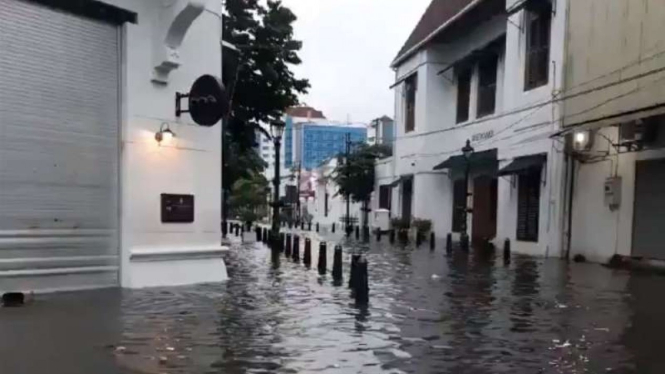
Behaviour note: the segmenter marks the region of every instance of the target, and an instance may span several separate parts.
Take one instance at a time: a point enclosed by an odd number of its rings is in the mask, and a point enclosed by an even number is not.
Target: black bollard
[[[284,251],[285,233],[279,233],[277,245],[277,249],[279,252],[283,252]]]
[[[468,252],[469,250],[469,236],[467,235],[462,235],[460,239],[460,247],[464,252]]]
[[[291,234],[287,234],[286,237],[284,249],[285,249],[285,255],[286,257],[290,257],[291,256],[292,244],[292,238]]]
[[[371,235],[369,226],[363,226],[363,241],[368,242]]]
[[[304,256],[303,261],[306,266],[309,267],[311,266],[311,240],[308,238],[306,238],[305,241]]]
[[[434,231],[430,232],[430,241],[429,239],[430,245],[430,249],[433,250],[435,249],[436,243],[435,233],[433,232]]]
[[[305,221],[303,221],[305,220],[301,221],[301,230],[304,231],[305,229]]]
[[[331,229],[332,233],[335,233],[335,226],[336,226],[334,222],[332,224],[332,231]]]
[[[307,231],[311,231],[312,227],[312,225],[311,221],[309,222],[308,223],[308,227]]]
[[[300,239],[298,235],[294,235],[293,242],[292,258],[294,262],[299,262],[300,260]]]
[[[318,233],[320,229],[318,221],[315,226],[315,229],[317,233]]]
[[[355,228],[355,236],[356,240],[360,239],[360,228],[361,227],[357,226]]]
[[[357,266],[359,258],[360,260],[360,255],[356,254],[354,254],[351,259],[350,274],[349,279],[348,286],[350,289],[354,289],[356,287],[356,283],[358,278],[357,275],[357,271],[358,267]]]
[[[416,247],[420,247],[421,243],[422,245],[423,236],[421,232],[420,231],[416,231]]]
[[[380,242],[381,241],[382,233],[381,229],[379,229],[381,228],[377,229],[376,234],[376,238],[377,242]]]
[[[271,229],[270,231],[269,229],[267,232],[267,235],[265,236],[266,240],[266,243],[269,248],[273,249],[274,245],[274,242],[277,240],[273,237]]]
[[[356,287],[354,288],[355,300],[357,304],[362,305],[366,305],[369,300],[368,268],[368,264],[366,258],[363,256],[361,256],[358,261],[357,266],[357,276]]]
[[[503,256],[504,262],[509,262],[511,258],[511,243],[509,238],[505,239],[504,244]]]
[[[343,276],[342,259],[342,246],[340,245],[336,245],[334,249],[333,269],[332,271],[333,279],[336,280],[341,280]]]
[[[256,226],[255,229],[256,240],[257,242],[261,242],[261,228],[258,226]]]
[[[326,242],[321,242],[320,244],[319,251],[318,266],[318,270],[320,274],[325,274],[327,269],[327,247]]]
[[[446,253],[448,254],[452,253],[453,248],[452,239],[452,234],[450,233],[448,233],[446,239]]]
[[[223,237],[226,237],[228,233],[228,222],[224,221],[223,223],[222,221],[222,233]]]
[[[390,244],[394,244],[395,240],[395,230],[393,229],[391,229],[389,233],[389,240]]]
[[[262,241],[263,243],[267,243],[268,241],[268,232],[267,228],[263,228],[262,233]]]

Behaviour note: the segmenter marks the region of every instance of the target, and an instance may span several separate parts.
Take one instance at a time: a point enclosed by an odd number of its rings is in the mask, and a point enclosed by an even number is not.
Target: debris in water
[[[608,328],[594,328],[595,331],[599,331],[608,332],[611,330]]]
[[[440,278],[441,277],[436,274],[432,274],[431,277],[432,280],[435,280]]]
[[[571,346],[571,344],[567,339],[563,344],[555,346],[557,347],[555,348],[566,348]]]

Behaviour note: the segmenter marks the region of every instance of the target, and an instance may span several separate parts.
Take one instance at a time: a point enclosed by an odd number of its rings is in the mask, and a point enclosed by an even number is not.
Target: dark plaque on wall
[[[194,195],[172,194],[161,194],[161,221],[164,223],[190,223],[194,222]]]

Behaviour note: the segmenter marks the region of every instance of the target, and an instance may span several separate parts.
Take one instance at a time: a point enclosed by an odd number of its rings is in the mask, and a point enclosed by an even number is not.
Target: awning
[[[534,155],[524,156],[515,158],[510,164],[503,168],[498,172],[498,176],[502,176],[515,174],[519,174],[527,171],[533,169],[541,168],[543,164],[545,164],[547,160],[547,154],[536,154]]]
[[[468,161],[463,155],[452,156],[440,164],[436,165],[432,170],[453,169],[460,169],[464,168],[468,165],[472,168],[476,168],[480,166],[494,166],[498,163],[497,158],[497,149],[492,149],[490,150],[482,151],[473,153]]]
[[[506,36],[504,34],[481,47],[472,51],[460,59],[450,64],[436,74],[441,75],[452,69],[462,69],[473,65],[478,61],[490,56],[501,55],[505,49]]]

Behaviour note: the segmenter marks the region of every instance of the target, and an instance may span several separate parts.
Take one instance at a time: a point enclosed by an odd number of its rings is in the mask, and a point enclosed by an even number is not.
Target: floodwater
[[[366,309],[355,305],[346,284],[334,286],[330,273],[321,277],[316,270],[318,244],[314,242],[312,270],[283,257],[276,263],[262,244],[235,245],[226,258],[230,279],[227,283],[177,288],[128,291],[112,290],[43,296],[23,308],[0,309],[0,373],[421,373],[665,373],[665,277],[616,271],[592,264],[568,264],[559,260],[514,257],[509,265],[493,257],[458,254],[447,258],[442,250],[391,248],[385,243],[355,250],[365,252],[369,261],[370,303]],[[328,268],[332,266],[332,242],[328,249]],[[345,273],[348,277],[349,252],[345,254]]]

